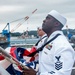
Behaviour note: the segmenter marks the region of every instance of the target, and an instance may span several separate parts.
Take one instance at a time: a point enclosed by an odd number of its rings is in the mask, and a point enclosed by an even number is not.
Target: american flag
[[[33,50],[32,51],[33,47],[30,51],[24,48],[18,47],[7,47],[5,50],[9,53],[20,62],[24,65],[25,65],[34,69],[35,71],[36,67],[36,66],[38,62],[36,60],[35,62],[35,57],[30,57],[26,56],[28,55],[33,51],[35,51],[35,49]],[[7,66],[6,70],[12,75],[16,75],[14,74],[18,75],[22,75],[22,68],[21,67],[14,64],[10,64],[9,66],[5,65]],[[4,60],[4,57],[2,56],[0,56],[0,60]]]

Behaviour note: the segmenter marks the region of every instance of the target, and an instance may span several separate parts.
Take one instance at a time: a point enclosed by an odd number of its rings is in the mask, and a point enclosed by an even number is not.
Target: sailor
[[[66,23],[67,21],[65,17],[60,14],[60,13],[55,10],[52,10],[46,17],[46,18],[43,22],[42,27],[43,31],[47,34],[48,37],[47,42],[48,42],[44,47],[39,53],[40,53],[39,60],[39,73],[37,75],[71,75],[72,68],[74,63],[74,51],[70,44],[64,35],[62,31],[62,29]],[[28,71],[25,71],[25,73],[28,73]],[[31,75],[35,75],[37,74],[35,73]]]
[[[36,44],[32,47],[30,51],[31,53],[35,51],[39,48],[46,42],[47,38],[48,38],[46,33],[42,30],[42,26],[39,26],[37,29],[37,34],[39,37],[39,39]],[[38,62],[39,56],[41,54],[36,53],[34,57],[35,57],[35,60],[33,61],[37,61],[36,66],[36,71],[38,71],[38,64],[39,60]]]
[[[40,39],[39,38],[38,42],[34,45],[38,47],[37,48],[41,47],[45,42],[47,38],[47,34],[42,30],[42,26],[39,26],[37,29],[37,33]]]
[[[47,33],[48,37],[48,38],[47,42],[48,41],[54,37],[59,34],[59,36],[55,38],[55,39],[45,46],[41,52],[41,56],[39,58],[39,71],[40,75],[70,75],[72,70],[72,67],[74,63],[74,51],[70,44],[64,35],[62,31],[63,26],[65,25],[67,21],[66,18],[61,15],[61,14],[54,10],[53,10],[49,13],[48,14],[45,20],[43,21],[42,28],[45,33]]]

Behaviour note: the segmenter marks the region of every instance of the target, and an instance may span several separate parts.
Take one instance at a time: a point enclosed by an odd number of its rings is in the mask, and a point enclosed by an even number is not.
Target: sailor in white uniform
[[[48,36],[48,40],[46,41],[48,41],[54,37],[58,34],[61,34],[53,40],[44,47],[42,51],[40,51],[39,62],[39,74],[37,75],[70,75],[71,73],[74,62],[74,51],[70,44],[64,35],[61,30],[62,28],[66,23],[66,18],[61,15],[61,14],[54,10],[52,10],[48,15],[44,21],[43,22],[42,28],[44,32],[46,32]]]
[[[48,38],[46,33],[43,31],[41,26],[37,28],[37,33],[40,39],[38,41],[35,45],[36,46],[36,50],[42,46],[45,42],[47,38]],[[39,57],[40,53],[39,55],[38,52],[35,56],[35,61],[36,61],[40,62],[38,61]],[[35,71],[38,71],[38,66],[36,66],[37,70]]]
[[[45,42],[45,41],[47,38],[47,34],[43,31],[41,26],[37,28],[37,33],[40,39],[39,40],[35,45],[37,46],[37,49],[42,46]]]

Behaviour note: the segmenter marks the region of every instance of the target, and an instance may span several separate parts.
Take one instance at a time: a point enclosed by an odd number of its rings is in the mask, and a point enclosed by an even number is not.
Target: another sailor
[[[39,37],[39,39],[36,44],[32,47],[30,51],[31,53],[35,51],[39,48],[46,42],[47,38],[48,38],[46,33],[42,30],[42,26],[39,26],[37,29],[37,34]],[[33,57],[35,57],[35,61],[37,61],[36,66],[36,71],[38,71],[38,68],[39,64],[38,66],[39,62],[38,64],[39,60],[38,62],[39,56],[41,54],[35,53],[37,54]]]
[[[39,26],[37,29],[37,35],[39,36],[39,40],[37,42],[32,48],[30,51],[33,52],[33,50],[37,50],[37,49],[43,45],[46,41],[47,37],[48,38],[46,33],[42,30],[42,26]],[[34,48],[35,49],[33,49],[33,48]]]

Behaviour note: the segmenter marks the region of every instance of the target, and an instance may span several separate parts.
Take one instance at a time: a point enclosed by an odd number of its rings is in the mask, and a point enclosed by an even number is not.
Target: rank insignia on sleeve
[[[62,68],[62,64],[63,64],[60,60],[61,56],[55,56],[55,57],[57,60],[55,64],[55,68],[56,70],[60,70]]]
[[[52,44],[48,44],[45,46],[49,51],[52,47]]]

